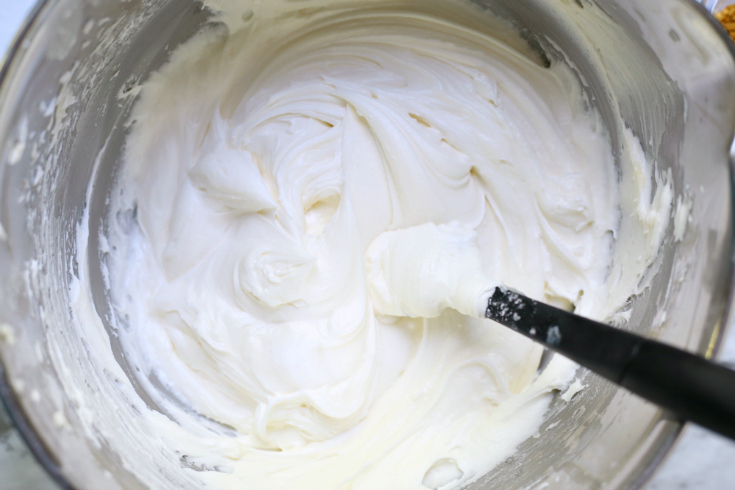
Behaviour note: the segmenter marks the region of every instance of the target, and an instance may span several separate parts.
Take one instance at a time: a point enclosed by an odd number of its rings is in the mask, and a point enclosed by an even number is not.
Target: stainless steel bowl
[[[141,0],[125,2],[98,0],[46,0],[38,4],[0,73],[0,272],[0,321],[12,329],[0,329],[1,394],[10,414],[41,463],[63,488],[147,488],[143,471],[130,471],[101,424],[98,437],[89,436],[96,414],[80,413],[77,396],[93,396],[96,380],[93,370],[86,370],[89,393],[71,393],[58,375],[70,365],[90,363],[85,339],[71,337],[70,278],[81,266],[90,272],[95,309],[103,321],[111,315],[101,270],[105,259],[95,232],[106,229],[109,195],[127,130],[125,123],[135,98],[127,96],[178,47],[209,21],[209,13],[193,0]],[[496,0],[474,1],[516,25],[528,42],[547,57],[570,59],[595,105],[605,117],[616,152],[622,147],[620,118],[638,136],[649,159],[671,176],[677,201],[693,203],[691,218],[681,239],[675,239],[671,225],[645,294],[631,299],[629,328],[711,357],[732,317],[732,185],[728,154],[735,124],[735,48],[720,25],[693,0]],[[639,488],[672,444],[682,426],[654,407],[589,373],[583,373],[586,392],[567,403],[556,397],[538,437],[525,442],[515,455],[471,487],[476,489],[515,488],[547,484],[544,488]],[[87,241],[90,253],[82,265],[74,259],[79,240]],[[85,207],[90,208],[89,237],[77,234]],[[119,356],[113,329],[109,329],[111,351]],[[52,337],[65,343],[61,352],[46,341]]]

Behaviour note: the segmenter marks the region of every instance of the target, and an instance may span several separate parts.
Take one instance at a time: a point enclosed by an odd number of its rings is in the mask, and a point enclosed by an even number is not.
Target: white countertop
[[[690,489],[707,490],[735,489],[735,443],[695,426],[689,425],[674,449],[645,489],[650,490]],[[4,431],[7,423],[4,413],[0,413],[0,487],[4,490],[49,490],[57,488],[45,475],[26,448],[15,430]],[[35,2],[35,0],[0,0],[0,61]],[[735,329],[731,329],[726,339],[720,361],[735,365]]]

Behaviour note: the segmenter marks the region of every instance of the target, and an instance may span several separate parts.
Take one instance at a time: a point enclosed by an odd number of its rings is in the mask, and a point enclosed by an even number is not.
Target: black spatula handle
[[[682,419],[691,421],[735,440],[735,371],[679,349],[574,314],[533,300],[521,294],[499,286],[489,298],[485,316],[518,332],[573,360],[577,363],[664,408]]]

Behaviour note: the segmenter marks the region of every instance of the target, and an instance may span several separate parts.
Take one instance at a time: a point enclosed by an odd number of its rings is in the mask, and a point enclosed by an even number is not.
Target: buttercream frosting
[[[131,218],[110,232],[110,283],[124,356],[149,404],[138,416],[162,453],[178,455],[190,480],[218,488],[450,489],[466,485],[488,472],[538,430],[553,393],[570,383],[576,366],[558,357],[541,373],[537,373],[543,348],[481,317],[483,296],[493,284],[505,284],[530,296],[602,320],[610,319],[634,291],[611,273],[620,254],[615,238],[622,220],[634,220],[650,250],[627,265],[626,277],[640,277],[654,258],[665,226],[666,196],[651,196],[652,169],[627,133],[641,202],[621,203],[615,157],[602,119],[588,102],[573,70],[560,60],[548,65],[504,28],[495,35],[468,27],[466,20],[487,14],[459,1],[444,18],[430,13],[431,2],[308,3],[312,11],[297,10],[288,1],[209,3],[221,19],[174,53],[170,62],[143,84],[134,114],[113,214]]]

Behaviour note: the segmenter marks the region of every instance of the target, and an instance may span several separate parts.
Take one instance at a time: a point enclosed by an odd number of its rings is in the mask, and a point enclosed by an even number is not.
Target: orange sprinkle
[[[735,41],[735,5],[731,5],[724,8],[722,11],[715,13],[715,17],[719,20],[728,31],[732,39]]]

